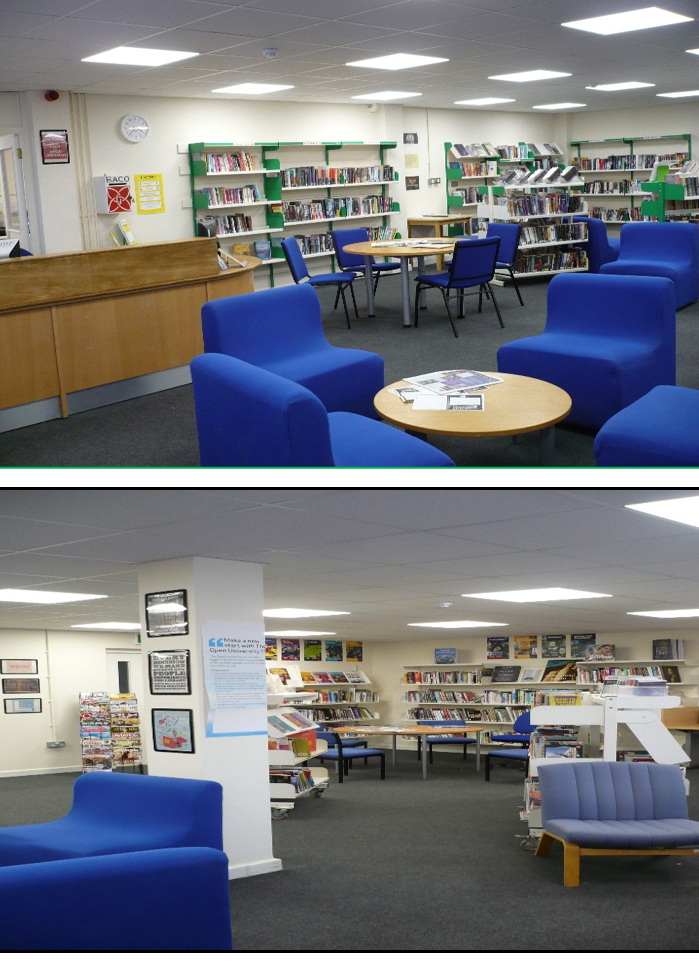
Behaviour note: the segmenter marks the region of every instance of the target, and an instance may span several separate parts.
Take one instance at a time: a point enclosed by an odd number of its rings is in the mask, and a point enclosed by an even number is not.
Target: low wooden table
[[[416,736],[420,738],[422,754],[422,773],[423,779],[427,779],[427,736],[461,736],[470,733],[476,734],[476,769],[480,771],[480,750],[481,746],[480,737],[483,727],[468,724],[464,725],[448,725],[442,726],[415,725],[411,726],[340,726],[332,729],[340,736],[377,736],[388,735],[392,736],[392,753],[394,766],[396,761],[396,741],[398,736]]]
[[[387,422],[420,435],[439,435],[465,437],[515,436],[535,431],[540,431],[541,465],[553,465],[553,427],[568,415],[572,406],[572,400],[566,392],[553,384],[526,376],[495,372],[491,374],[504,380],[489,386],[484,392],[485,409],[481,412],[455,411],[414,411],[411,403],[404,402],[388,389],[409,386],[407,381],[395,382],[380,391],[373,399],[377,411]]]
[[[377,242],[360,242],[344,246],[343,250],[349,253],[360,254],[365,257],[365,276],[367,295],[367,311],[369,317],[375,317],[373,283],[371,268],[372,256],[401,260],[401,277],[403,317],[403,327],[411,327],[412,323],[411,315],[409,275],[410,267],[409,262],[411,258],[416,258],[418,262],[418,273],[423,274],[426,256],[450,254],[453,249],[453,244],[437,244],[429,247],[395,246],[390,244],[382,245]]]

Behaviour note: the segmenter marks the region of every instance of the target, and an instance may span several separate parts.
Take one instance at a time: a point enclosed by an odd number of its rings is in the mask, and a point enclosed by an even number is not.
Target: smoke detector
[[[267,48],[262,50],[263,55],[268,58],[273,58],[277,56],[278,50],[277,48]]]
[[[437,609],[438,608],[448,608],[452,607],[453,603],[451,602],[444,601],[442,602],[438,602],[435,604]]]

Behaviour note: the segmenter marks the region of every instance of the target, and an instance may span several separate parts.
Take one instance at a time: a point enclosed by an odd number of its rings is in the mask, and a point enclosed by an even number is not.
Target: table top
[[[437,735],[460,734],[468,732],[481,732],[484,727],[467,724],[463,725],[428,726],[423,724],[412,726],[397,726],[388,728],[379,726],[362,726],[338,727],[333,730],[340,734],[371,735]]]
[[[421,216],[407,219],[407,225],[437,225],[443,223],[451,224],[454,223],[461,223],[470,220],[470,215],[463,213],[457,215],[445,215]]]
[[[350,253],[392,258],[417,257],[439,254],[450,254],[453,248],[453,243],[415,246],[406,244],[401,246],[390,244],[382,245],[376,242],[359,242],[344,246],[343,250]]]
[[[374,405],[379,414],[391,424],[426,434],[466,437],[486,437],[522,434],[555,425],[569,413],[573,403],[570,396],[557,386],[531,377],[496,372],[491,374],[504,380],[500,383],[490,385],[484,392],[484,411],[414,411],[411,404],[390,393],[389,388],[409,386],[407,381],[399,381],[385,387],[374,397]]]

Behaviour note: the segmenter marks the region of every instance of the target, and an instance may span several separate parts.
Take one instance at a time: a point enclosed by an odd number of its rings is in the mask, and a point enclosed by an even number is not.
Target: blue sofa
[[[594,760],[542,765],[538,770],[541,794],[543,832],[536,851],[538,856],[546,855],[555,839],[564,844],[564,886],[579,886],[580,857],[587,855],[687,855],[699,853],[699,821],[689,820],[686,791],[682,772],[675,766],[641,762],[627,763]]]
[[[676,308],[681,308],[699,298],[699,225],[695,222],[633,222],[622,225],[618,259],[600,267],[600,273],[608,275],[627,275],[669,278],[674,283]]]
[[[328,412],[350,412],[374,419],[378,418],[372,399],[384,386],[384,361],[378,354],[357,349],[333,347],[324,334],[318,293],[309,285],[294,285],[210,301],[203,306],[201,314],[205,352],[229,355],[304,386],[320,399]]]
[[[606,223],[602,219],[581,215],[575,215],[572,221],[585,223],[587,227],[587,241],[579,243],[576,242],[576,246],[586,251],[588,263],[588,272],[593,273],[599,273],[602,265],[616,261],[619,255],[620,245],[620,237],[609,237]]]
[[[232,947],[229,886],[226,854],[217,849],[184,847],[28,864],[0,868],[0,950],[21,952],[100,951],[231,951]]]
[[[98,771],[83,773],[75,782],[72,809],[66,816],[52,823],[0,828],[0,867],[119,853],[181,847],[205,847],[223,851],[222,828],[222,787],[218,782]]]
[[[573,403],[566,421],[571,424],[598,429],[613,415],[637,400],[657,385],[674,385],[676,378],[676,323],[674,286],[668,278],[617,277],[582,273],[555,276],[549,284],[545,332],[502,345],[497,354],[499,371],[537,378],[555,384],[569,393]]]

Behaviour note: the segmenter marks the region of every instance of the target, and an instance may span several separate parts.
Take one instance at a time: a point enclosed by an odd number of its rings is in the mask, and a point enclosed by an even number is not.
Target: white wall
[[[81,769],[81,753],[78,700],[80,691],[108,691],[107,654],[108,649],[131,649],[140,653],[133,634],[62,632],[35,630],[4,630],[0,631],[0,658],[38,659],[40,690],[38,695],[42,700],[42,712],[38,714],[22,714],[10,715],[0,712],[0,777]],[[50,741],[65,741],[66,747],[58,749],[48,749],[45,744]],[[13,698],[8,694],[3,694],[0,699]],[[2,680],[19,677],[3,676]]]

